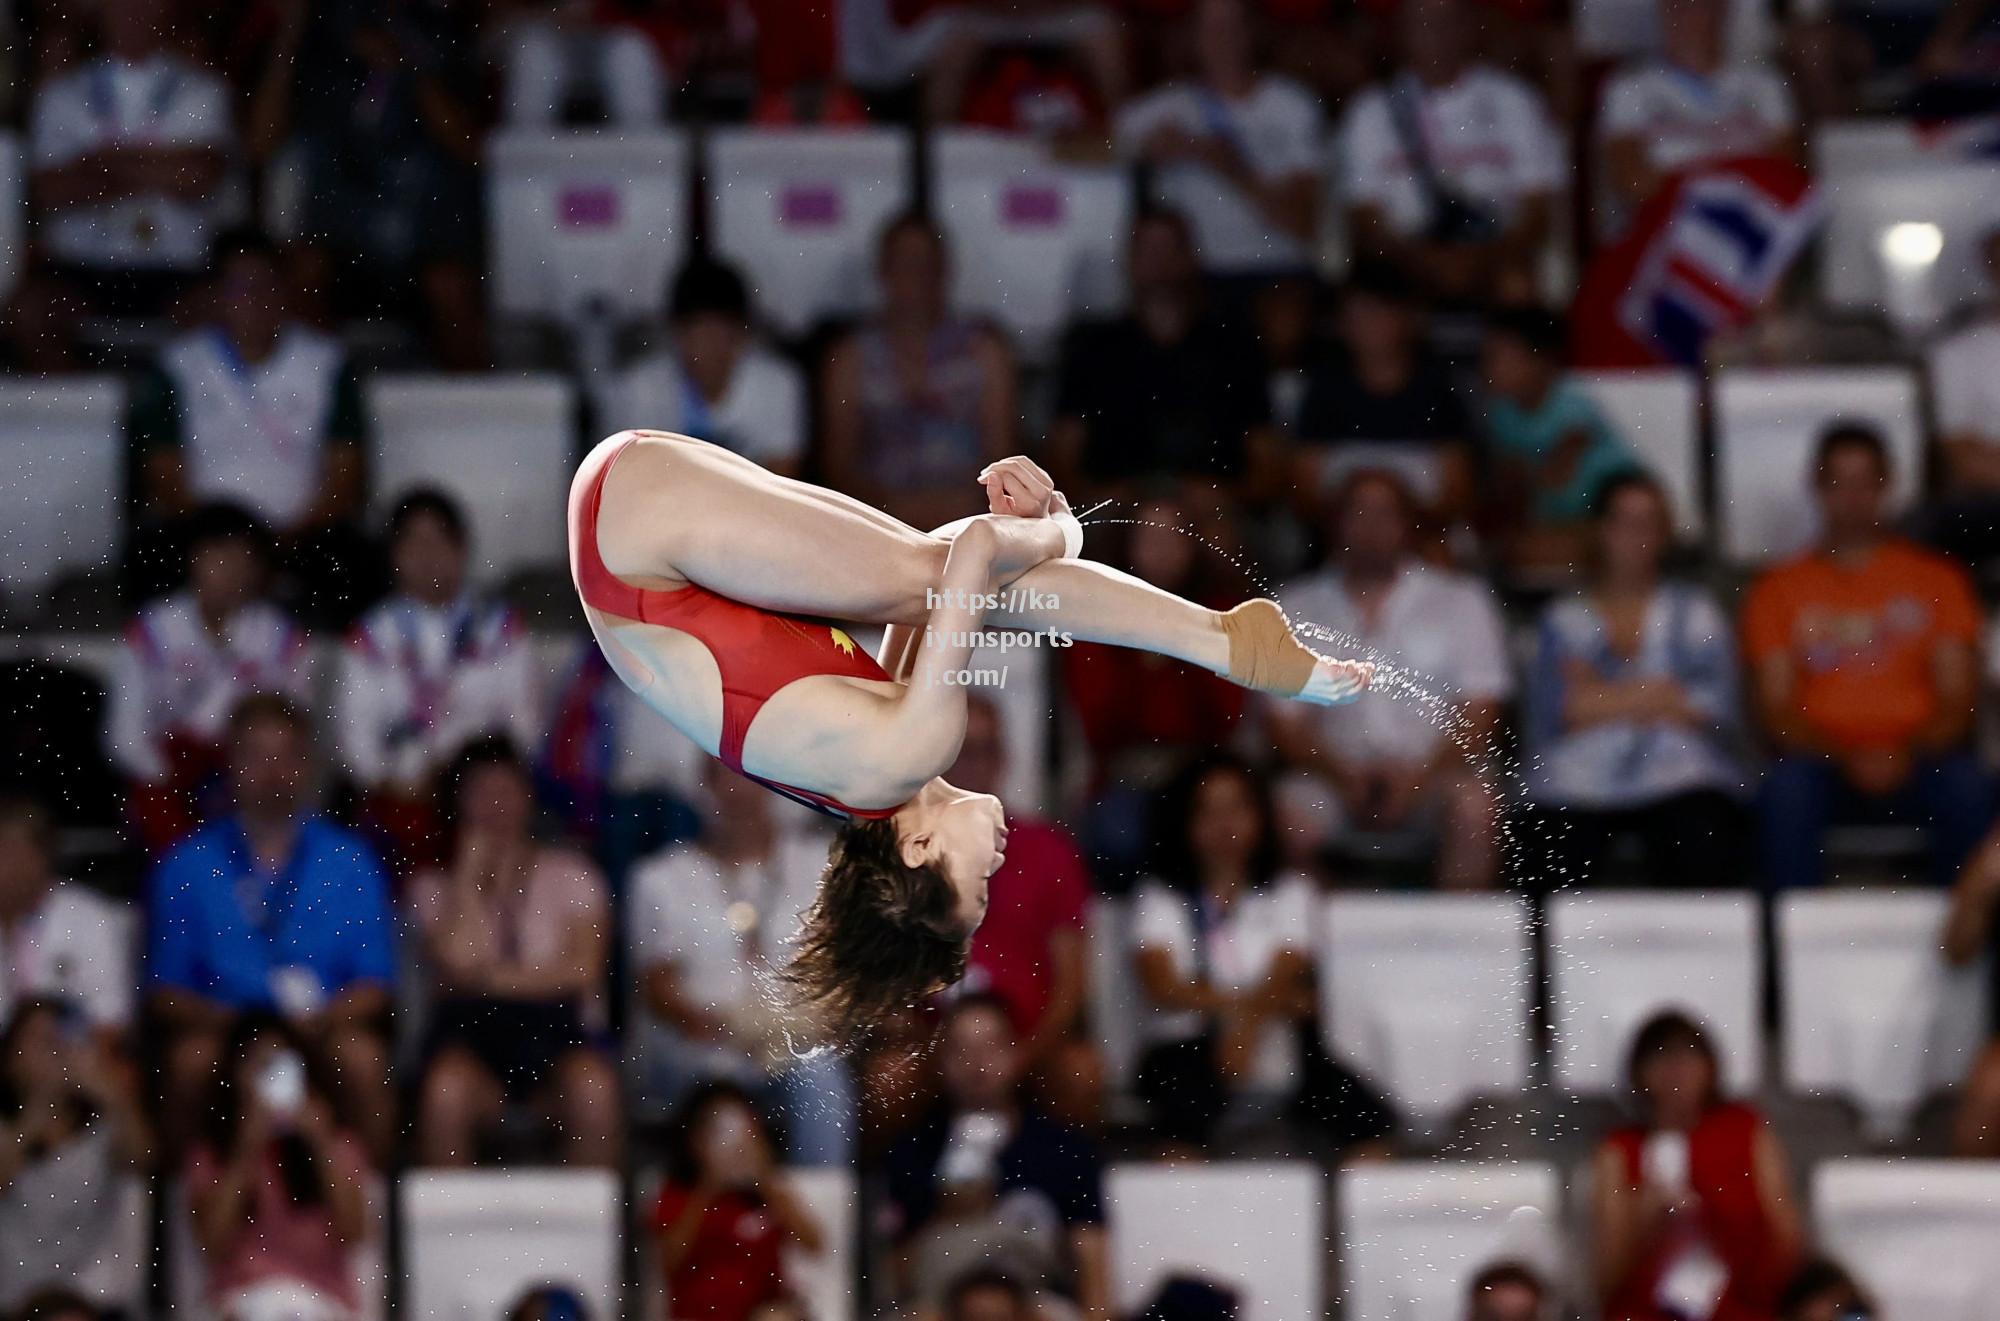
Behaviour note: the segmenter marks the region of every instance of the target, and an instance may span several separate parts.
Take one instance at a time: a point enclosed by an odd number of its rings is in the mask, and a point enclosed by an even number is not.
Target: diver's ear
[[[920,868],[930,861],[930,856],[933,836],[929,831],[909,833],[903,836],[899,843],[899,851],[904,865],[913,869]]]

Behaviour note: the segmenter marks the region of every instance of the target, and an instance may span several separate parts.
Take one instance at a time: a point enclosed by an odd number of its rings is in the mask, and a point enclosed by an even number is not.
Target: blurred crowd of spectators
[[[1326,1051],[1316,1017],[1314,896],[1330,884],[1819,886],[1837,824],[1922,825],[1925,875],[1954,894],[1943,953],[1963,964],[2000,945],[2000,827],[1979,718],[1992,707],[1984,644],[2000,463],[2000,322],[1983,313],[1932,352],[1936,429],[1917,510],[1891,516],[1892,452],[1866,423],[1828,429],[1800,497],[1819,509],[1817,544],[1745,585],[1677,543],[1671,497],[1571,377],[1571,318],[1547,304],[1551,267],[1622,235],[1676,171],[1724,157],[1801,161],[1808,126],[1902,70],[1911,93],[1979,104],[1991,54],[1983,5],[1953,5],[1936,24],[1843,5],[1785,27],[1769,61],[1729,52],[1723,0],[1661,0],[1656,46],[1620,68],[1588,68],[1556,7],[1533,0],[1118,0],[992,4],[883,0],[243,1],[199,12],[168,0],[16,5],[12,84],[31,163],[32,241],[0,334],[0,361],[21,374],[131,366],[129,521],[119,587],[131,610],[101,710],[45,674],[7,679],[45,704],[11,733],[0,854],[0,1310],[68,1319],[102,1244],[117,1170],[165,1174],[202,1249],[202,1293],[229,1317],[356,1305],[352,1252],[377,1214],[382,1171],[518,1159],[618,1165],[643,1143],[667,1170],[648,1222],[676,1315],[734,1321],[792,1310],[778,1249],[823,1238],[783,1168],[860,1162],[884,1187],[882,1299],[952,1321],[1111,1314],[1102,1169],[1109,1149],[1189,1159],[1275,1139],[1333,1162],[1395,1151],[1399,1120],[1370,1082]],[[1412,691],[1329,711],[1274,705],[1160,658],[1080,645],[1052,661],[1064,772],[1051,819],[1019,819],[962,994],[850,1055],[795,1054],[761,973],[813,892],[825,839],[718,766],[687,773],[585,639],[532,637],[515,602],[475,581],[468,514],[439,489],[394,492],[374,525],[361,375],[382,362],[477,370],[497,356],[481,295],[481,142],[494,125],[650,125],[671,118],[768,124],[972,123],[1147,167],[1159,197],[1127,235],[1123,312],[1072,327],[1046,366],[949,304],[949,246],[921,210],[882,228],[870,314],[799,343],[762,333],[751,272],[698,253],[676,274],[654,344],[585,383],[593,430],[677,429],[858,495],[923,528],[972,512],[979,467],[1020,449],[1044,458],[1076,506],[1122,502],[1092,548],[1166,588],[1219,607],[1273,587],[1289,611],[1412,676]],[[1662,1016],[1631,1044],[1633,1123],[1606,1136],[1594,1169],[1595,1284],[1609,1316],[1650,1320],[1720,1277],[1709,1314],[1737,1321],[1865,1315],[1857,1285],[1807,1253],[1779,1135],[1720,1085],[1702,1024]],[[1103,895],[1126,895],[1141,1017],[1136,1122],[1105,1092],[1086,968],[1087,916]],[[1466,1306],[1478,1321],[1548,1316],[1553,1288],[1522,1264],[1483,1274]],[[2000,1155],[2000,1041],[1966,1083],[1952,1146]],[[979,697],[953,781],[977,790],[1008,781],[1007,723]],[[115,828],[102,886],[61,879],[85,826]],[[278,178],[295,192],[283,243],[242,225]],[[1353,257],[1335,284],[1314,273],[1331,194]],[[1156,1314],[1217,1315],[1191,1283]],[[133,862],[134,933],[109,856]]]

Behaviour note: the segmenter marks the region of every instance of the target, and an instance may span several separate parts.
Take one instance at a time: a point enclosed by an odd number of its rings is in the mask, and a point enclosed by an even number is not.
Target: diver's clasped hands
[[[1065,497],[1058,491],[1046,470],[1025,456],[1011,456],[989,465],[979,473],[977,479],[987,492],[990,513],[1027,518],[1051,518],[1061,526],[1064,540],[1063,558],[1076,558],[1082,549],[1082,530]]]

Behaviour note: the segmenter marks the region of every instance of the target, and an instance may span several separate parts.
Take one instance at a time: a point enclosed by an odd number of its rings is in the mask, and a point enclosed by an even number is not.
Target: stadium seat
[[[1688,1012],[1704,1025],[1723,1063],[1724,1087],[1738,1095],[1755,1089],[1762,1081],[1763,1047],[1759,1026],[1759,912],[1754,900],[1744,895],[1601,892],[1553,897],[1547,907],[1551,1009],[1555,1033],[1553,1080],[1558,1088],[1574,1094],[1600,1095],[1623,1090],[1625,1057],[1632,1034],[1651,1014],[1671,1008]]]
[[[1855,1159],[1821,1164],[1813,1177],[1814,1219],[1823,1248],[1855,1273],[1881,1307],[1878,1321],[1990,1321],[2000,1290],[2000,1194],[2000,1162],[1908,1161]]]
[[[955,128],[934,136],[931,149],[937,214],[952,247],[954,305],[968,313],[991,317],[1014,335],[1022,354],[1038,361],[1049,357],[1067,323],[1076,315],[1111,311],[1121,298],[1120,272],[1133,206],[1130,172],[1113,166],[1056,163],[1040,145],[1021,136]]]
[[[1137,982],[1131,936],[1129,899],[1099,895],[1093,899],[1087,923],[1090,951],[1088,1006],[1105,1067],[1108,1089],[1114,1092],[1129,1091],[1134,1083],[1141,1042],[1139,1015],[1149,1013]]]
[[[11,297],[20,269],[21,256],[24,251],[27,225],[27,197],[25,157],[19,137],[11,132],[0,132],[0,305]]]
[[[1576,45],[1586,57],[1599,58],[1638,55],[1659,50],[1658,6],[1650,0],[1579,0],[1573,16]],[[1729,53],[1739,58],[1758,58],[1768,54],[1776,30],[1771,0],[1730,0],[1726,42]]]
[[[407,1274],[403,1302],[405,1314],[437,1321],[492,1321],[527,1289],[552,1282],[578,1291],[592,1316],[617,1316],[622,1273],[621,1196],[617,1174],[597,1169],[510,1169],[411,1171],[402,1180],[402,1261]]]
[[[475,566],[485,566],[481,578],[496,583],[529,568],[553,568],[567,563],[566,520],[569,481],[577,454],[574,386],[555,377],[376,376],[363,385],[372,431],[371,479],[379,514],[415,485],[438,485],[462,501],[473,525]]]
[[[1321,1015],[1329,1049],[1387,1092],[1398,1107],[1422,1127],[1436,1124],[1479,1095],[1522,1090],[1529,1081],[1529,1004],[1534,971],[1525,904],[1516,897],[1460,895],[1372,895],[1339,893],[1327,902],[1320,977]]]
[[[1341,1173],[1337,1189],[1342,1281],[1346,1316],[1397,1321],[1457,1321],[1465,1315],[1464,1298],[1474,1274],[1500,1259],[1525,1262],[1553,1280],[1561,1278],[1563,1266],[1554,1233],[1562,1211],[1560,1181],[1554,1168],[1541,1164],[1407,1163],[1357,1165]]]
[[[1314,1165],[1288,1162],[1237,1162],[1212,1164],[1124,1164],[1111,1167],[1105,1179],[1115,1309],[1121,1315],[1133,1315],[1172,1274],[1197,1274],[1238,1292],[1240,1321],[1315,1321],[1322,1313],[1326,1226],[1323,1173]]]
[[[854,1175],[847,1169],[788,1169],[783,1177],[818,1222],[826,1238],[825,1251],[813,1257],[788,1246],[783,1264],[787,1282],[813,1321],[853,1321],[855,1314],[854,1282],[858,1206]],[[640,1254],[639,1297],[631,1313],[641,1321],[663,1321],[671,1314],[660,1275],[659,1258],[649,1241]],[[658,1171],[642,1172],[635,1181],[633,1213],[636,1232],[644,1233],[651,1220],[662,1178]]]
[[[1923,470],[1922,429],[1917,379],[1908,369],[1887,366],[1728,370],[1719,374],[1713,385],[1712,408],[1716,439],[1718,500],[1723,552],[1732,562],[1751,564],[1797,553],[1808,546],[1817,532],[1811,492],[1813,456],[1822,430],[1837,420],[1859,420],[1880,427],[1889,445],[1894,467],[1891,500],[1901,507],[1916,491]]]
[[[1992,294],[1979,247],[2000,208],[2000,169],[1991,158],[1992,126],[1987,123],[1982,140],[1964,142],[1949,129],[1935,130],[1908,121],[1888,120],[1830,125],[1815,143],[1827,211],[1820,263],[1821,296],[1831,308],[1848,312],[1887,311],[1893,316],[1933,322]],[[1889,263],[1882,244],[1891,227],[1906,223],[1935,226],[1941,243],[1933,262],[1899,270]]]
[[[501,317],[572,321],[595,302],[625,321],[659,317],[664,313],[668,286],[687,248],[690,201],[687,146],[679,132],[632,133],[501,131],[489,139],[486,171],[493,308]]]
[[[107,376],[82,376],[54,380],[0,379],[0,450],[8,480],[0,485],[0,591],[29,597],[44,590],[68,573],[110,568],[118,549],[123,521],[126,451],[124,433],[125,388],[120,380]]]
[[[1673,505],[1678,529],[1683,535],[1698,537],[1706,533],[1708,518],[1702,483],[1702,441],[1700,427],[1700,385],[1694,373],[1673,369],[1652,371],[1609,371],[1579,374],[1576,382],[1597,405],[1641,464],[1665,489]]]
[[[781,335],[801,336],[824,318],[851,315],[863,310],[872,295],[876,241],[883,226],[912,202],[908,136],[895,130],[783,129],[717,129],[708,140],[709,230],[718,254],[740,267],[755,288],[763,314]]]
[[[1830,1093],[1855,1101],[1875,1136],[1901,1137],[1916,1109],[1933,1091],[1960,1082],[1984,1034],[1985,970],[1953,970],[1945,964],[1938,949],[1948,898],[1937,891],[1866,890],[1788,894],[1779,899],[1776,918],[1782,1013],[1782,1078],[1793,1091]]]
[[[204,1296],[206,1273],[203,1251],[196,1239],[184,1185],[175,1179],[165,1184],[165,1232],[170,1308],[175,1316],[206,1321],[215,1315]],[[356,1294],[359,1304],[355,1321],[383,1321],[389,1311],[389,1289],[387,1227],[388,1183],[378,1175],[369,1175],[367,1191],[368,1233],[353,1248]],[[146,1245],[151,1224],[150,1205],[146,1203],[137,1242]]]

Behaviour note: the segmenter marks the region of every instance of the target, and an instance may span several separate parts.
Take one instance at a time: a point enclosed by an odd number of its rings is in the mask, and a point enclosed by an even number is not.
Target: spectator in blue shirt
[[[1524,733],[1532,800],[1552,821],[1529,836],[1543,847],[1547,885],[1587,880],[1620,834],[1638,836],[1654,884],[1707,886],[1740,875],[1745,843],[1740,748],[1743,723],[1734,644],[1726,617],[1705,591],[1661,576],[1674,525],[1665,494],[1649,476],[1616,476],[1599,496],[1591,578],[1581,593],[1550,603],[1541,616]]]
[[[1633,459],[1595,403],[1566,375],[1562,356],[1568,333],[1561,317],[1540,308],[1524,307],[1498,311],[1489,322],[1481,354],[1487,393],[1484,426],[1488,463],[1495,480],[1495,511],[1506,525],[1498,528],[1504,561],[1513,573],[1535,579],[1564,573],[1587,559],[1591,542],[1591,510],[1607,481],[1637,468]]]
[[[148,883],[148,980],[153,1016],[162,1029],[168,1116],[194,1116],[231,1025],[245,1011],[275,1012],[290,1021],[332,1065],[346,1101],[379,1155],[385,1155],[395,1128],[383,1030],[394,973],[390,903],[382,864],[359,838],[310,814],[311,730],[308,716],[287,697],[266,693],[246,698],[234,711],[227,735],[227,764],[234,811],[180,843],[155,869]]]

